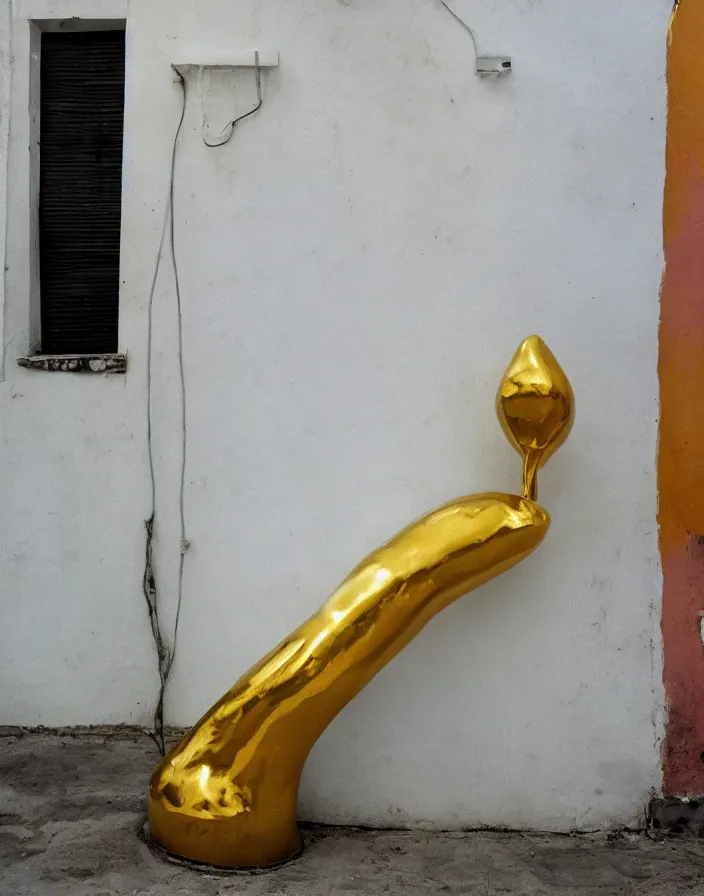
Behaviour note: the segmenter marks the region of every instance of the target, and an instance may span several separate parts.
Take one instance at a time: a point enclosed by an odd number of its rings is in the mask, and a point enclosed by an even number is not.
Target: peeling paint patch
[[[103,354],[101,355],[41,355],[19,358],[18,363],[19,367],[47,372],[95,373],[126,373],[127,362],[126,355],[118,354]]]

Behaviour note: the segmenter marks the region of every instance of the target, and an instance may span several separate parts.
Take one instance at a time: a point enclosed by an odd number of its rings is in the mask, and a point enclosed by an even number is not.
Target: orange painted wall
[[[669,716],[664,753],[664,791],[670,794],[704,794],[704,649],[700,633],[700,614],[704,609],[704,1],[682,0],[674,19],[668,57],[668,131],[664,217],[665,274],[662,287],[659,362],[661,410],[659,453],[659,515],[664,587],[663,601],[664,675]]]

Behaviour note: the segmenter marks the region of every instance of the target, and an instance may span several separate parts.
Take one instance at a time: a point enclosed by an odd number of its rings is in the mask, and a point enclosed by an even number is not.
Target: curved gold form
[[[296,824],[296,804],[301,773],[310,749],[337,713],[445,606],[521,561],[541,543],[549,526],[549,515],[531,499],[539,466],[566,439],[573,416],[573,394],[567,378],[544,343],[533,335],[521,345],[500,388],[497,401],[500,420],[511,441],[525,457],[524,496],[488,492],[458,499],[424,516],[366,558],[337,589],[321,609],[251,669],[203,717],[157,767],[151,779],[148,806],[151,838],[177,856],[222,867],[263,868],[284,862],[298,854],[302,844]]]

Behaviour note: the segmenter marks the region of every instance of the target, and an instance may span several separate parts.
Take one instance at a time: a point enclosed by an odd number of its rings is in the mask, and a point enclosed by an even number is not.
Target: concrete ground
[[[559,894],[610,896],[679,896],[686,893],[704,894],[704,841],[692,839],[653,840],[634,834],[565,837],[536,834],[474,833],[377,832],[309,827],[305,830],[306,848],[302,858],[277,871],[254,875],[205,873],[167,861],[154,854],[138,835],[143,823],[146,781],[158,757],[153,743],[143,734],[129,737],[14,734],[8,730],[0,740],[0,895],[5,896],[113,896],[214,896],[239,893],[254,896],[321,896],[340,894],[419,896],[423,894],[465,894],[473,896]]]

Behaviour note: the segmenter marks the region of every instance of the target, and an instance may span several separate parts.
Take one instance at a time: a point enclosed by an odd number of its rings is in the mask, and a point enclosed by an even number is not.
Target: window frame
[[[89,19],[77,18],[51,19],[34,19],[29,22],[29,42],[30,56],[29,79],[29,213],[30,217],[28,339],[29,357],[18,359],[21,366],[37,370],[60,370],[86,372],[104,372],[105,366],[98,364],[80,363],[76,364],[50,363],[54,358],[59,361],[105,359],[109,362],[108,369],[118,373],[126,370],[126,357],[120,350],[120,318],[122,307],[121,280],[118,293],[118,351],[113,353],[49,354],[42,352],[41,313],[41,281],[39,236],[40,232],[39,210],[40,205],[41,125],[41,58],[42,34],[50,33],[121,31],[125,33],[126,49],[125,65],[127,69],[127,19],[123,16],[112,18]],[[122,176],[124,184],[124,142],[123,138],[123,167]]]

